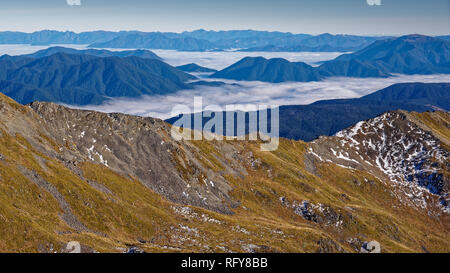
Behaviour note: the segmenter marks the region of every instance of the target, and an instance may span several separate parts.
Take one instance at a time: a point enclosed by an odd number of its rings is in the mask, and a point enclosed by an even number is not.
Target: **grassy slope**
[[[85,179],[96,182],[110,191],[102,191],[92,186],[68,169],[57,158],[48,156],[31,145],[32,141],[18,134],[10,135],[2,122],[0,138],[0,198],[0,252],[60,251],[68,241],[75,240],[97,251],[120,251],[128,245],[137,245],[147,251],[183,251],[187,252],[218,251],[245,251],[250,243],[259,247],[258,251],[306,252],[327,251],[355,251],[356,247],[346,241],[350,238],[380,241],[383,251],[392,252],[430,251],[437,252],[450,252],[448,219],[438,221],[417,210],[403,206],[391,197],[389,187],[366,173],[345,169],[329,164],[318,166],[318,177],[306,171],[304,156],[308,143],[281,139],[279,150],[272,153],[260,152],[258,142],[194,142],[186,144],[198,148],[197,158],[206,166],[217,171],[225,169],[221,162],[229,162],[223,151],[225,145],[232,145],[242,153],[242,165],[248,170],[248,175],[244,177],[225,175],[233,189],[231,196],[241,204],[234,209],[235,215],[225,215],[198,208],[171,203],[142,185],[139,181],[113,172],[105,166],[87,162],[80,165]],[[328,205],[343,216],[344,228],[338,228],[308,221],[280,203],[280,197],[298,201],[307,200]],[[20,170],[21,166],[33,171],[49,183],[55,186],[70,206],[73,213],[86,227],[87,231],[76,231],[61,219],[62,209],[55,197],[26,178]],[[2,96],[2,112],[16,118],[33,119],[32,111]],[[58,153],[59,146],[43,133],[34,135],[35,140]],[[183,161],[182,153],[178,163],[179,170],[187,173],[191,171]],[[149,241],[144,244],[137,242],[138,237]],[[433,128],[440,127],[432,122],[426,122]],[[365,178],[373,182],[365,184]]]

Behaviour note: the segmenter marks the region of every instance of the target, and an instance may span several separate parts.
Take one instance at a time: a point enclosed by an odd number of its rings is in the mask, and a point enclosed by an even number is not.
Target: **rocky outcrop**
[[[47,123],[52,125],[48,129],[55,140],[61,147],[60,155],[73,166],[84,161],[96,162],[114,170],[126,176],[136,178],[147,187],[175,202],[203,207],[225,213],[231,213],[230,208],[235,205],[228,194],[230,187],[221,175],[209,173],[196,157],[197,151],[188,144],[175,142],[170,136],[170,127],[163,121],[150,118],[144,118],[120,114],[109,114],[90,111],[82,111],[71,109],[53,103],[33,103],[29,106]],[[188,166],[193,170],[184,177],[179,170],[180,165]],[[214,187],[209,183],[205,183],[201,180],[214,181]]]
[[[372,241],[368,242],[365,242],[361,248],[360,252],[363,253],[381,253],[381,244],[376,241]]]
[[[376,118],[366,121],[362,121],[354,126],[340,132],[333,137],[324,137],[312,142],[309,152],[322,162],[330,162],[346,168],[366,171],[396,187],[396,195],[406,203],[425,209],[438,210],[434,213],[450,213],[449,200],[449,191],[450,179],[448,175],[450,168],[448,161],[449,153],[441,139],[436,136],[432,129],[428,130],[409,114],[405,112],[388,112]],[[444,127],[449,128],[449,113],[439,112],[447,123]]]

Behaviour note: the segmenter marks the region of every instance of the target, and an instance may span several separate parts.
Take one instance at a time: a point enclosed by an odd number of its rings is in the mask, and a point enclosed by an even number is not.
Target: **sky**
[[[215,30],[250,29],[315,34],[323,33],[369,35],[397,35],[413,33],[432,35],[450,34],[450,0],[279,0],[273,1],[263,0],[107,0],[0,0],[0,31],[8,30],[30,32],[44,29],[67,30],[78,32],[94,30],[126,30],[182,32],[198,29]]]

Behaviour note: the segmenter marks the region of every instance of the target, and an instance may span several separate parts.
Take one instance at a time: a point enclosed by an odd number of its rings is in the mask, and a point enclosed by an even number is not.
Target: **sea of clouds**
[[[217,105],[223,108],[227,105],[235,105],[242,110],[250,109],[248,104],[273,106],[282,105],[300,105],[309,104],[319,100],[346,98],[355,98],[363,96],[397,83],[410,82],[450,82],[450,75],[398,75],[390,78],[344,78],[340,77],[330,78],[317,82],[310,82],[304,83],[300,82],[272,83],[237,81],[214,79],[228,83],[220,87],[210,87],[200,86],[194,89],[180,91],[171,95],[145,96],[137,99],[123,98],[114,98],[101,105],[75,106],[70,107],[108,112],[118,112],[136,115],[155,117],[165,119],[172,116],[172,109],[177,105],[186,105],[193,109],[194,96],[202,97],[204,106],[211,105]],[[196,63],[203,66],[218,69],[224,68],[247,56],[262,56],[268,58],[283,58],[293,61],[301,61],[311,64],[335,58],[343,53],[317,52],[183,52],[171,50],[152,50],[168,63],[175,66],[190,63]],[[12,55],[29,54],[50,46],[12,45],[0,45],[0,55],[7,54]],[[83,50],[87,45],[62,45],[64,46]],[[199,74],[203,80],[210,80],[203,75]]]
[[[195,63],[199,65],[219,70],[224,68],[236,62],[245,57],[249,56],[253,57],[260,56],[267,58],[283,58],[292,61],[299,61],[307,63],[311,65],[315,65],[319,62],[330,60],[344,53],[336,52],[242,52],[232,51],[210,52],[198,52],[167,50],[150,50],[152,51],[163,59],[163,61],[173,66],[178,66],[190,63]],[[77,49],[86,49],[88,45],[67,44],[61,45],[51,45],[39,46],[19,44],[8,44],[4,45],[0,45],[0,55],[8,54],[13,56],[16,55],[30,54],[40,50],[55,46],[60,46]],[[133,50],[131,49],[107,49],[108,50],[114,51]]]
[[[114,98],[101,105],[92,105],[80,107],[74,105],[70,107],[108,112],[118,112],[135,115],[155,117],[165,119],[173,116],[172,109],[177,105],[187,105],[193,112],[194,96],[202,97],[204,107],[208,105],[217,105],[224,109],[226,105],[235,105],[239,109],[244,111],[250,109],[248,105],[266,105],[270,107],[281,105],[300,105],[309,104],[319,100],[346,98],[358,98],[397,83],[408,82],[450,82],[450,75],[398,75],[390,78],[329,78],[323,81],[315,82],[295,82],[277,83],[253,82],[221,80],[231,84],[219,87],[200,87],[190,90],[183,90],[173,94],[161,96],[144,96],[138,99],[120,98]],[[240,86],[230,85],[234,82]]]
[[[246,52],[232,51],[210,52],[187,52],[171,50],[151,50],[162,58],[166,62],[174,66],[178,66],[190,63],[195,63],[199,65],[218,70],[225,68],[231,65],[245,57],[256,57],[261,56],[265,58],[283,58],[293,62],[304,62],[314,66],[319,62],[333,59],[342,54],[341,52]]]

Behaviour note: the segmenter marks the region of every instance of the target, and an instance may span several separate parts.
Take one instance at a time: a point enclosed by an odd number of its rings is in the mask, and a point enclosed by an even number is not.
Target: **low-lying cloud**
[[[101,105],[93,105],[80,107],[70,106],[76,108],[95,110],[103,112],[118,112],[135,115],[155,117],[165,119],[171,117],[172,108],[176,105],[186,105],[193,109],[194,96],[199,96],[203,97],[203,105],[218,105],[224,109],[226,105],[234,104],[240,106],[239,109],[246,110],[248,104],[266,105],[270,106],[279,105],[305,105],[321,100],[344,98],[358,98],[397,83],[408,82],[450,82],[450,75],[399,75],[395,77],[385,78],[329,78],[323,81],[302,83],[303,82],[272,83],[223,80],[230,84],[220,87],[201,87],[191,90],[183,90],[170,95],[146,96],[137,99],[123,98],[115,98]],[[236,82],[239,86],[231,85]]]
[[[257,57],[261,56],[267,58],[283,58],[293,62],[304,62],[314,66],[318,62],[320,62],[333,59],[342,54],[341,52],[238,52],[234,51],[212,52],[190,52],[170,50],[151,50],[155,53],[163,59],[163,60],[171,65],[176,66],[182,65],[190,63],[195,63],[199,65],[219,70],[223,69],[231,65],[245,57]]]
[[[154,50],[150,50],[154,52],[166,62],[173,66],[177,66],[191,63],[195,63],[199,65],[215,69],[220,70],[234,63],[247,56],[255,57],[260,56],[267,58],[284,58],[290,61],[303,62],[314,65],[318,62],[334,59],[343,53],[337,52],[234,52],[193,52],[170,50]],[[30,54],[40,50],[48,48],[52,46],[60,46],[77,49],[86,49],[88,45],[63,44],[65,45],[50,45],[46,46],[24,45],[0,45],[0,56],[4,54],[15,55]],[[108,50],[117,51],[128,50],[130,49],[110,49]]]
[[[161,96],[145,96],[137,99],[123,98],[113,98],[102,105],[78,106],[69,106],[76,108],[95,110],[105,112],[118,112],[136,115],[155,117],[165,119],[171,117],[172,108],[177,104],[187,105],[192,107],[195,96],[201,96],[205,106],[214,104],[223,107],[230,104],[239,105],[242,110],[246,109],[247,104],[270,105],[304,105],[320,100],[343,98],[357,98],[384,88],[396,83],[409,82],[450,82],[450,75],[399,75],[391,78],[329,78],[323,81],[302,83],[298,82],[291,82],[275,84],[271,83],[221,80],[230,84],[220,87],[201,87],[191,90],[183,90],[173,94]],[[210,68],[221,69],[232,64],[246,56],[262,56],[268,58],[280,57],[293,61],[302,61],[310,64],[335,58],[342,53],[316,52],[182,52],[170,50],[153,50],[168,63],[175,66],[193,62]],[[11,45],[0,45],[0,55],[6,54],[15,55],[32,53],[49,46]],[[86,45],[63,45],[70,48],[85,49]],[[239,86],[231,85],[236,82]]]

